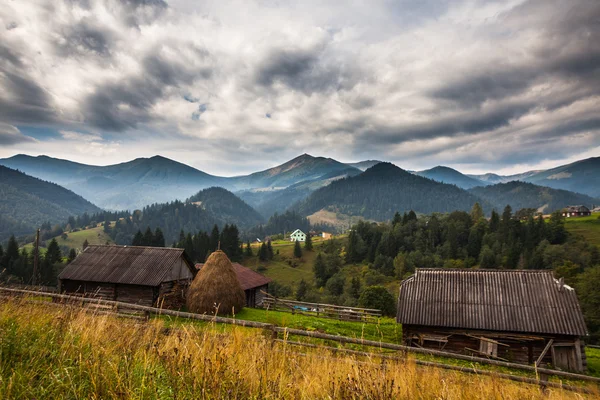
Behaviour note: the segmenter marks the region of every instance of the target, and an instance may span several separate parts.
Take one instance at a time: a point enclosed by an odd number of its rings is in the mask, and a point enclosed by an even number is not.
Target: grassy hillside
[[[63,239],[62,235],[55,238],[59,246],[77,249],[82,249],[83,243],[87,240],[90,245],[113,243],[111,239],[103,230],[103,226],[97,226],[97,227],[76,232],[67,232],[67,237]],[[24,246],[30,252],[33,248],[33,243],[29,243]],[[50,239],[45,242],[50,242]]]
[[[5,301],[0,304],[0,398],[14,399],[29,398],[181,399],[213,398],[242,399],[254,398],[337,399],[439,398],[450,399],[574,399],[582,397],[557,388],[542,393],[538,387],[500,380],[492,376],[482,376],[417,366],[413,359],[384,361],[351,355],[338,355],[323,350],[303,349],[301,353],[284,343],[273,343],[258,330],[235,328],[224,330],[214,324],[189,324],[184,327],[165,330],[164,320],[156,319],[146,325],[108,316],[95,316],[87,313],[16,301]]]
[[[565,218],[565,228],[571,233],[583,236],[587,241],[600,247],[600,214],[596,213],[588,217],[572,218]]]

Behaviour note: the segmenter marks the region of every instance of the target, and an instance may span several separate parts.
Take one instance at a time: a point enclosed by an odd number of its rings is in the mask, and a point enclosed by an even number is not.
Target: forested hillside
[[[509,203],[514,210],[526,208],[532,208],[544,213],[550,213],[553,211],[561,209],[569,205],[585,205],[591,208],[592,204],[598,204],[600,201],[589,196],[565,190],[554,189],[523,182],[512,181],[514,182],[502,183],[491,186],[482,187],[478,187],[468,190],[473,194],[487,201],[498,210],[500,210]]]
[[[53,224],[65,222],[70,216],[82,214],[86,212],[99,212],[100,209],[80,196],[56,184],[43,181],[12,169],[0,166],[0,242],[4,241],[12,234],[18,235],[30,234],[45,222]]]
[[[412,210],[419,213],[444,212],[451,212],[457,210],[469,210],[478,199],[473,195],[455,186],[436,182],[407,172],[389,163],[380,163],[359,175],[332,182],[329,186],[319,189],[313,193],[305,200],[294,206],[302,215],[309,215],[322,209],[333,211],[343,214],[361,216],[370,219],[382,221],[391,219],[396,211],[402,212]]]
[[[464,189],[469,189],[478,186],[486,185],[487,183],[463,174],[458,171],[448,167],[438,166],[431,169],[415,172],[416,175],[428,178],[438,182],[452,184]]]
[[[219,187],[213,187],[203,190],[192,196],[185,203],[191,203],[207,211],[220,220],[226,223],[233,223],[244,229],[250,228],[262,223],[264,219],[257,211],[247,204],[241,199],[227,190]]]

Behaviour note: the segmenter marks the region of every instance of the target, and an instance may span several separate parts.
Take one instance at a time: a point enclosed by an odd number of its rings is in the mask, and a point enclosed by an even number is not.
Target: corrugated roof
[[[249,268],[245,267],[238,263],[232,263],[238,279],[243,290],[246,290],[263,286],[271,282],[271,279],[254,271]],[[196,265],[196,269],[200,270],[204,264],[200,263]]]
[[[59,280],[75,280],[93,282],[115,283],[151,286],[158,286],[168,277],[174,264],[183,257],[188,267],[194,273],[193,264],[183,249],[175,248],[147,247],[137,246],[90,245],[72,262],[60,273]]]
[[[414,275],[401,283],[398,302],[397,321],[404,324],[499,331],[522,332],[544,334],[587,335],[587,328],[574,290],[566,285],[560,289],[559,281],[554,278],[551,271],[507,270],[461,270],[439,269],[418,269]]]

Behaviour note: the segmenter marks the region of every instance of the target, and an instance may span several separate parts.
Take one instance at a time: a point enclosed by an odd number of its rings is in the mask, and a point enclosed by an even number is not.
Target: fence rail
[[[480,364],[504,367],[531,372],[537,375],[556,376],[576,380],[600,383],[600,378],[545,368],[538,368],[528,365],[518,364],[473,356],[452,353],[436,350],[411,347],[396,344],[328,334],[276,326],[272,324],[201,314],[197,314],[157,308],[128,303],[91,298],[72,296],[54,293],[0,287],[0,292],[8,293],[17,296],[49,297],[56,300],[61,300],[67,304],[74,305],[82,305],[92,304],[112,306],[114,310],[122,309],[139,311],[150,314],[159,315],[165,315],[182,318],[235,325],[245,327],[260,328],[270,332],[275,340],[280,333],[286,341],[290,335],[309,337],[342,343],[355,344],[370,347],[400,351],[407,353],[426,354],[435,356],[465,360]],[[541,379],[534,381],[543,386],[548,383],[546,379]],[[366,353],[378,357],[379,353]],[[563,389],[570,390],[568,386],[561,385]],[[106,307],[102,310],[106,313]]]
[[[346,321],[360,321],[368,323],[376,323],[378,319],[382,316],[381,310],[364,308],[341,306],[329,304],[313,303],[282,299],[276,297],[263,291],[260,292],[264,295],[262,306],[267,309],[277,311],[289,312],[302,315]]]

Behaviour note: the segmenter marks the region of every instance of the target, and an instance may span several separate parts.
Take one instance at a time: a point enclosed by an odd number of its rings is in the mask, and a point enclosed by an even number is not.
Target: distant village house
[[[173,248],[105,245],[90,245],[59,274],[59,291],[68,294],[78,294],[108,300],[173,309],[180,309],[185,303],[185,294],[196,273],[193,263],[183,249]]]
[[[322,234],[321,235],[324,240],[328,240],[332,238],[333,234],[331,233],[326,232],[322,232]]]
[[[306,241],[306,234],[301,231],[302,230],[296,229],[290,236],[290,241],[297,241],[302,242]]]
[[[539,366],[550,364],[557,368],[580,372],[585,370],[587,365],[582,337],[587,336],[587,328],[574,290],[559,280],[555,279],[551,271],[511,270],[481,270],[417,269],[415,274],[401,283],[397,311],[397,322],[402,324],[403,341],[409,346],[415,346]]]
[[[569,206],[563,209],[562,212],[562,216],[567,218],[574,217],[590,216],[591,215],[591,211],[587,207],[582,205],[577,205],[579,206]]]

